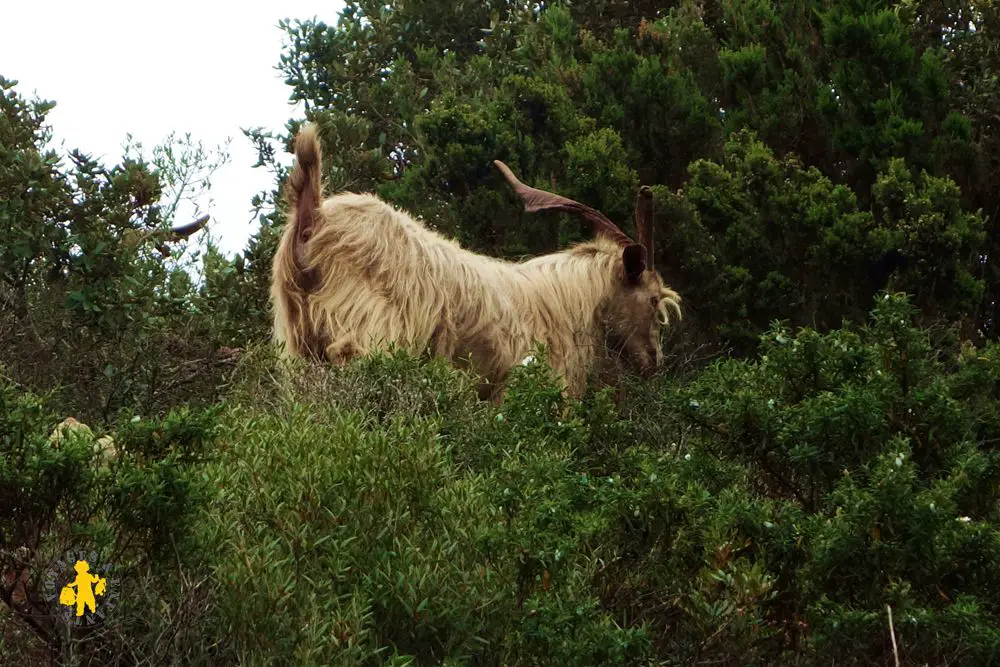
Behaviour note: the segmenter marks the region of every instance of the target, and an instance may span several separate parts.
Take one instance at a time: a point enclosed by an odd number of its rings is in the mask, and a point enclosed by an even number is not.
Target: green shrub
[[[405,354],[379,355],[337,370],[287,368],[276,382],[260,371],[274,363],[264,350],[243,360],[245,371],[230,400],[223,455],[207,474],[222,490],[201,521],[205,544],[217,545],[214,573],[223,588],[212,632],[225,636],[229,659],[269,662],[274,654],[292,656],[297,664],[378,664],[392,656],[408,656],[421,664],[451,659],[479,664],[624,664],[647,653],[642,631],[617,626],[592,589],[589,556],[609,518],[576,468],[572,443],[585,441],[581,419],[561,420],[562,399],[542,365],[519,372],[500,411],[476,400],[472,381],[439,360],[424,366]]]
[[[265,664],[280,659],[297,664],[676,664],[740,659],[754,664],[871,663],[892,656],[887,607],[892,611],[899,655],[906,660],[987,662],[998,646],[1000,571],[997,488],[1000,370],[995,345],[980,350],[913,326],[914,309],[905,298],[883,294],[868,324],[828,332],[771,327],[757,359],[721,360],[679,382],[666,376],[626,385],[622,413],[605,388],[572,402],[561,395],[542,349],[533,364],[515,369],[501,404],[477,401],[474,379],[441,361],[388,352],[332,369],[278,359],[268,345],[244,355],[217,428],[214,414],[175,414],[164,420],[121,424],[115,436],[128,454],[99,473],[84,473],[66,456],[90,457],[89,445],[58,450],[45,470],[71,492],[95,474],[106,475],[106,509],[84,534],[96,545],[131,536],[132,551],[114,553],[131,568],[128,598],[104,656],[127,647],[138,655],[163,655],[150,638],[167,631],[185,639],[177,650],[192,664]],[[37,399],[18,402],[15,415],[41,452],[49,421]]]
[[[805,620],[809,629],[802,634],[802,651],[836,661],[875,660],[886,654],[887,606],[893,610],[896,635],[904,654],[916,660],[984,662],[998,650],[1000,571],[999,489],[993,481],[1000,472],[1000,456],[996,449],[998,406],[993,397],[998,388],[996,344],[979,351],[969,346],[932,346],[928,332],[912,326],[915,310],[905,298],[883,295],[868,326],[846,328],[821,336],[806,328],[796,335],[777,325],[763,337],[761,359],[720,362],[673,395],[673,404],[696,429],[694,456],[710,456],[746,467],[746,492],[756,498],[781,498],[794,509],[790,522],[770,519],[769,533],[780,533],[785,544],[766,549],[752,530],[739,535],[756,543],[754,558],[786,583],[777,613]],[[969,391],[973,376],[978,390]]]
[[[44,648],[59,660],[104,661],[134,654],[160,660],[177,647],[161,642],[167,631],[181,643],[197,644],[198,613],[211,601],[211,585],[193,585],[205,556],[189,538],[195,509],[211,496],[196,468],[214,438],[217,409],[196,413],[183,409],[157,420],[137,419],[111,432],[116,454],[108,458],[95,444],[96,434],[82,428],[62,430],[62,437],[49,437],[58,421],[47,402],[48,396],[37,396],[0,375],[0,596],[7,607],[2,625],[17,624],[35,637],[8,648],[13,655],[28,655],[33,644]],[[100,624],[65,632],[47,597],[46,574],[53,563],[68,552],[95,554],[101,563],[111,566],[117,605]],[[23,590],[14,583],[25,575]]]

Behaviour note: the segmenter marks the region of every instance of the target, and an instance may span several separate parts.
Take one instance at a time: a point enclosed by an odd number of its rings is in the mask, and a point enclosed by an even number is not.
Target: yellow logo
[[[90,612],[96,612],[96,596],[103,596],[106,590],[107,579],[90,573],[88,561],[82,560],[77,560],[74,566],[77,576],[74,581],[64,586],[61,591],[59,601],[61,605],[70,606],[76,605],[76,616],[81,617],[84,613],[84,608],[89,607]],[[93,584],[97,585],[92,589]]]
[[[117,596],[117,588],[115,579],[109,575],[110,569],[108,565],[97,566],[97,554],[75,554],[71,552],[55,563],[48,570],[45,581],[45,590],[50,601],[57,606],[58,615],[72,625],[84,624],[91,625],[104,618],[115,605]]]

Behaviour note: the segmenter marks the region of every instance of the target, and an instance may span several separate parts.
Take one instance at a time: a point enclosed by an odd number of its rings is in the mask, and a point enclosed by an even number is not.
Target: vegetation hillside
[[[441,2],[377,3],[349,0],[336,24],[289,20],[279,65],[306,118],[245,132],[276,182],[258,197],[261,227],[237,256],[224,256],[210,240],[169,241],[153,232],[173,225],[178,194],[211,176],[217,156],[181,139],[147,157],[128,149],[118,165],[54,152],[46,116],[53,103],[23,96],[18,82],[0,79],[0,662],[14,665],[991,665],[1000,662],[1000,193],[1000,12],[993,2],[905,0],[680,0],[666,4],[596,0],[551,4]],[[375,192],[475,251],[510,258],[542,254],[587,237],[581,221],[565,215],[526,216],[491,161],[501,158],[526,182],[598,207],[632,234],[632,204],[639,184],[654,190],[657,268],[684,299],[684,319],[664,335],[667,363],[655,377],[594,385],[581,401],[563,399],[540,349],[535,362],[517,369],[502,404],[479,401],[473,378],[436,359],[389,352],[333,369],[280,361],[269,339],[269,267],[284,220],[282,151],[307,119],[321,129],[326,188]],[[105,565],[107,617],[67,626],[51,567],[69,551]]]

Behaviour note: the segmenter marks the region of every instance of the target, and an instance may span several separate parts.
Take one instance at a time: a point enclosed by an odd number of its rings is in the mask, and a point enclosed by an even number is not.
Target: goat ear
[[[627,282],[634,285],[638,283],[643,272],[646,268],[647,264],[646,260],[647,256],[646,248],[640,244],[630,244],[624,248],[622,254],[625,276]]]

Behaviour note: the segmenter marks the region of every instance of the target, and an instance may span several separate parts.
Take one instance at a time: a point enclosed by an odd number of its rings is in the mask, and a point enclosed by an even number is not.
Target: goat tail
[[[318,131],[316,124],[308,123],[301,128],[295,139],[294,148],[296,164],[288,180],[288,195],[289,203],[298,210],[296,225],[301,232],[303,226],[311,228],[307,231],[312,232],[311,226],[315,218],[315,209],[319,207],[321,198],[321,186],[320,177],[322,154]]]
[[[310,293],[316,289],[320,280],[319,270],[312,265],[307,244],[317,231],[322,194],[321,177],[322,154],[317,127],[310,123],[302,127],[294,141],[295,165],[285,186],[285,197],[289,207],[289,215],[273,261],[273,276],[272,297],[277,308],[276,337],[284,340],[290,352],[323,358],[323,350],[311,320],[308,299]]]
[[[307,249],[308,243],[317,230],[322,193],[321,178],[322,153],[316,124],[309,123],[302,127],[295,139],[294,148],[296,162],[286,185],[286,198],[290,207],[288,222],[289,227],[285,232],[286,241],[280,250],[287,254],[283,259],[288,269],[287,275],[294,283],[290,288],[307,294],[314,286],[315,272],[311,269]]]

